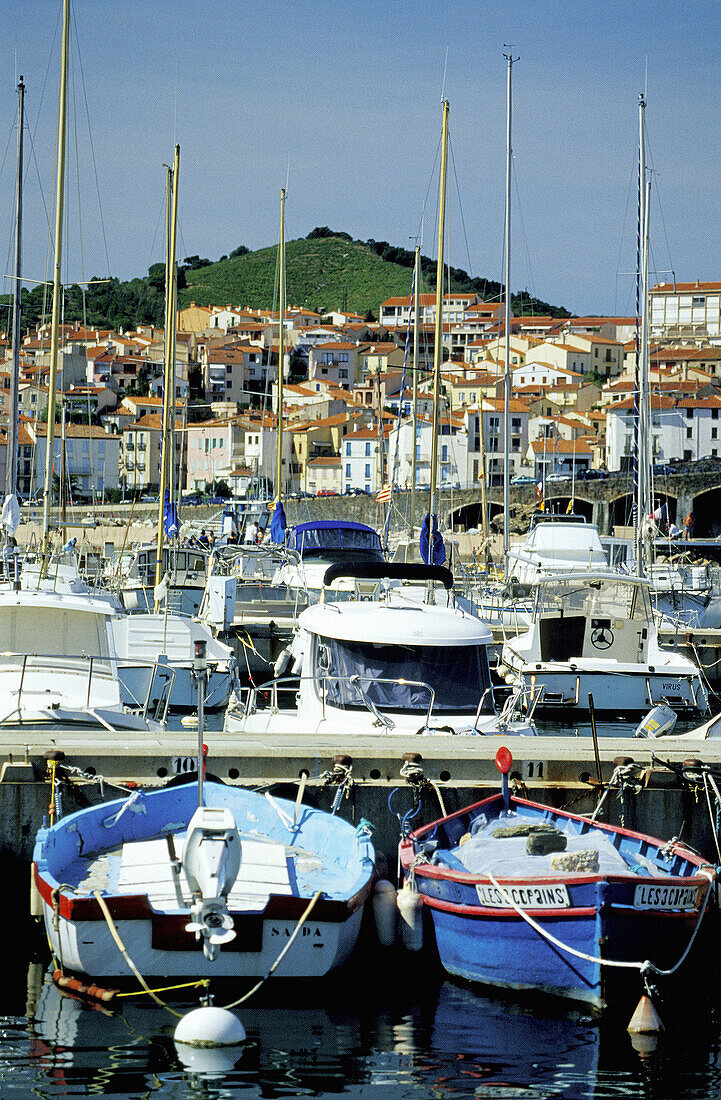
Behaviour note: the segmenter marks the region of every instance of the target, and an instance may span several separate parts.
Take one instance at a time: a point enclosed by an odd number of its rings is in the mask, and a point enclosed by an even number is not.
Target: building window
[[[365,455],[366,457],[370,456],[371,452],[370,446],[371,448],[370,442],[366,442],[365,445]]]
[[[346,445],[346,455],[349,456],[351,455],[351,443],[349,440]]]
[[[714,419],[718,419],[719,412],[718,408],[715,408],[711,410],[711,418]]]
[[[718,437],[718,428],[716,427],[712,427],[711,432],[711,438],[713,439],[717,439]]]
[[[351,478],[351,464],[347,462],[346,467],[346,478],[349,479]]]
[[[686,411],[686,415],[687,419],[691,419],[693,416],[693,409],[691,408],[687,408]]]
[[[690,425],[686,430],[686,438],[690,440],[693,436],[693,429]]]
[[[370,464],[366,464],[365,467],[365,478],[366,480],[370,480]]]
[[[445,443],[442,446],[442,454],[441,458],[442,462],[448,462],[448,447]]]

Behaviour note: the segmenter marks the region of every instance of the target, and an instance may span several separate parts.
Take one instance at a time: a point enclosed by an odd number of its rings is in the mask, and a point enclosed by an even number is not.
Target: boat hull
[[[638,991],[641,966],[648,960],[657,968],[670,971],[681,959],[713,898],[711,888],[716,875],[701,859],[674,842],[664,846],[661,841],[519,799],[511,799],[511,817],[505,817],[501,796],[495,796],[415,831],[401,842],[399,852],[406,879],[413,881],[431,915],[440,962],[449,973],[462,979],[511,990],[548,994],[578,1001],[599,1012],[607,1004],[610,992],[630,977]],[[560,871],[544,863],[545,857],[525,854],[525,833],[541,826],[562,831],[579,870]]]
[[[542,928],[573,950],[589,957],[583,958],[564,952],[547,940],[513,911],[500,914],[471,905],[467,911],[443,898],[430,898],[423,888],[424,901],[430,907],[440,961],[448,973],[468,981],[523,992],[533,991],[582,1002],[598,1012],[606,1006],[613,977],[618,978],[618,970],[613,975],[595,959],[606,957],[614,960],[640,962],[649,957],[656,965],[673,966],[685,948],[697,920],[697,912],[649,914],[629,907],[626,889],[601,881],[578,887],[570,909],[561,914],[528,909],[528,913]],[[516,889],[528,889],[528,883],[516,884]],[[513,884],[504,881],[504,889],[514,889]],[[630,970],[622,972],[633,977],[638,972]],[[620,891],[621,901],[618,909],[616,899]]]
[[[151,914],[139,919],[119,919],[114,923],[135,964],[144,977],[257,978],[266,975],[297,926],[306,902],[293,918],[233,915],[238,937],[211,962],[204,956],[200,945],[184,928],[189,918],[187,914],[170,917],[163,914]],[[52,904],[43,903],[43,914],[46,931],[55,957],[66,969],[104,979],[132,978],[132,972],[119,952],[107,924],[102,918],[91,920],[70,920],[60,917],[57,929]],[[274,977],[321,977],[344,963],[350,955],[357,941],[362,915],[362,905],[343,919],[308,919],[290,950],[274,973]]]
[[[518,674],[526,687],[536,691],[542,687],[543,692],[536,710],[540,713],[560,710],[588,714],[588,696],[592,695],[594,711],[643,716],[651,707],[663,702],[675,710],[704,715],[708,709],[707,695],[700,678],[663,672],[633,672],[601,670],[548,670],[541,667]]]

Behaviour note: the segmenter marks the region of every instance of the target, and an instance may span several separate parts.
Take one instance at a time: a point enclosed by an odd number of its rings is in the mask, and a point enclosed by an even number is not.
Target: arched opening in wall
[[[483,521],[482,506],[482,502],[475,502],[455,509],[449,516],[453,529],[460,527],[467,531],[474,529],[481,530]]]
[[[695,518],[695,525],[693,533],[693,538],[715,538],[721,535],[721,488],[715,488],[699,494],[694,498],[693,511]],[[682,527],[685,516],[681,515],[677,520],[678,525]]]
[[[610,501],[610,527],[612,534],[617,527],[631,529],[633,525],[633,512],[634,498],[632,494],[627,494]],[[665,522],[670,523],[680,523],[676,515],[677,505],[676,498],[664,492],[655,492],[653,498],[653,512],[659,510],[666,504],[666,511]]]
[[[610,527],[611,533],[615,533],[615,528],[631,528],[633,524],[633,498],[632,494],[625,494],[609,502],[610,522]]]
[[[571,513],[582,516],[591,523],[593,515],[593,505],[591,501],[582,500],[577,497],[572,498],[569,494],[569,496],[565,496],[546,498],[545,504],[546,506],[545,511],[554,514],[567,514]]]

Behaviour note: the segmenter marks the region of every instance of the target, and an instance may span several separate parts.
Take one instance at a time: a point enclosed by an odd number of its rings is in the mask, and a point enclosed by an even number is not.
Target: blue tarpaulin
[[[422,523],[420,535],[420,551],[423,562],[429,565],[442,565],[446,560],[446,551],[443,539],[438,528],[438,520],[436,515],[427,513]],[[431,527],[431,517],[432,519],[432,544],[429,548]]]
[[[174,538],[178,536],[179,530],[179,523],[176,504],[170,502],[170,495],[168,490],[166,490],[164,504],[164,533],[167,538]]]
[[[270,527],[270,532],[272,541],[277,544],[281,544],[285,542],[287,524],[286,517],[282,503],[278,501],[273,511]]]

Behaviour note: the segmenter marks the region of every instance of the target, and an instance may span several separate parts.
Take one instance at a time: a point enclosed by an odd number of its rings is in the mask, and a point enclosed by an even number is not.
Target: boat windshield
[[[371,529],[342,528],[338,527],[314,528],[294,532],[290,547],[296,550],[306,559],[315,557],[338,561],[349,559],[367,561],[384,561],[380,537],[377,532]]]
[[[384,644],[318,638],[315,664],[319,676],[327,676],[327,702],[346,710],[365,707],[361,692],[381,710],[426,712],[430,701],[430,693],[424,685],[429,685],[435,693],[433,712],[475,713],[480,700],[490,685],[490,676],[485,645],[476,644],[448,646]],[[488,691],[482,713],[492,712],[493,702]],[[350,678],[358,676],[357,686]]]
[[[543,584],[538,587],[536,608],[537,614],[570,614],[621,619],[628,621],[646,621],[651,617],[647,591],[644,586],[615,578],[608,580],[598,578],[586,581],[576,576],[563,580],[554,579],[552,583]]]
[[[3,639],[3,650],[9,654],[35,654],[80,657],[109,657],[109,649],[105,615],[74,609],[43,606],[33,607],[22,605],[0,607],[0,633]]]

